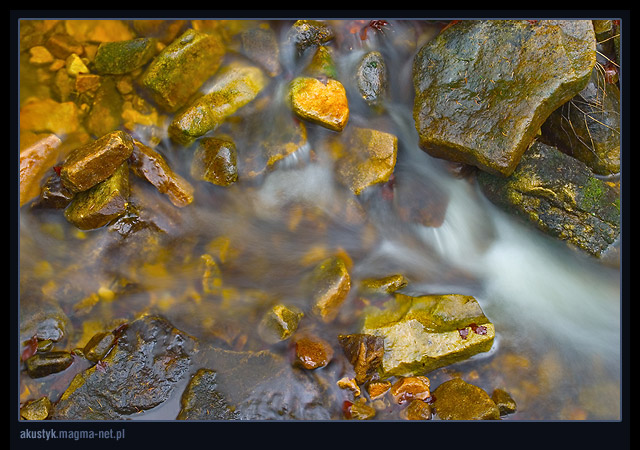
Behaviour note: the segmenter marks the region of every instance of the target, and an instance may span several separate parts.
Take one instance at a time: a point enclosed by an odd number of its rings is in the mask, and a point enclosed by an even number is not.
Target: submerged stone
[[[205,137],[199,140],[197,148],[194,152],[190,170],[191,176],[195,179],[208,182],[220,186],[227,186],[238,180],[238,173],[237,152],[235,144],[231,139],[222,138]]]
[[[328,258],[319,263],[312,271],[307,281],[307,287],[309,291],[312,313],[326,323],[333,321],[337,316],[343,303],[349,293],[351,286],[351,278],[344,260],[340,256]]]
[[[515,172],[508,178],[495,176],[485,173],[479,173],[477,179],[482,190],[488,199],[505,210],[523,218],[544,232],[596,257],[602,256],[614,244],[620,233],[620,197],[617,189],[601,179],[596,178],[585,164],[561,152],[556,148],[536,141],[527,151]]]
[[[122,96],[117,90],[116,83],[112,77],[102,77],[102,79],[99,86],[96,91],[91,108],[84,121],[85,126],[88,132],[95,136],[103,136],[117,129],[122,122],[122,115],[124,102]]]
[[[361,96],[366,103],[370,106],[378,108],[382,106],[384,100],[388,89],[388,79],[387,66],[381,53],[377,51],[372,51],[365,54],[360,61],[356,69],[355,79]]]
[[[51,169],[56,162],[59,154],[59,149],[62,142],[55,134],[49,134],[32,145],[20,151],[20,166],[19,173],[20,195],[20,207],[37,196],[40,191],[40,182],[47,171]]]
[[[297,330],[299,322],[304,315],[302,311],[295,307],[281,304],[277,304],[264,315],[258,327],[258,333],[263,340],[268,343],[274,343],[285,340],[291,337],[293,333]]]
[[[397,151],[398,141],[395,135],[378,130],[358,127],[353,127],[345,138],[341,138],[332,149],[333,155],[336,160],[335,171],[340,182],[347,186],[354,194],[359,195],[365,189],[370,186],[388,181],[393,174],[397,159]]]
[[[327,43],[335,38],[335,33],[331,26],[321,21],[313,20],[297,20],[288,32],[287,37],[290,43],[294,45],[298,55],[301,55],[308,48],[316,47]]]
[[[354,369],[355,373],[355,381],[359,384],[366,383],[375,377],[384,357],[384,341],[381,337],[369,334],[360,333],[345,335],[339,335],[338,340],[344,352]]]
[[[174,112],[187,103],[209,78],[214,75],[220,66],[226,50],[219,38],[215,34],[189,29],[161,51],[152,61],[141,78],[141,83],[149,92],[159,106],[169,112]]]
[[[238,418],[237,414],[227,402],[224,397],[217,389],[216,371],[208,369],[199,369],[191,379],[181,398],[181,408],[176,420],[233,420]]]
[[[235,62],[224,67],[216,76],[213,87],[207,93],[200,97],[175,116],[168,129],[169,136],[176,142],[187,147],[198,138],[215,129],[226,119],[251,101],[267,86],[269,79],[259,67],[245,64],[241,62]]]
[[[114,347],[101,362],[78,374],[73,380],[56,405],[53,418],[59,420],[121,420],[159,405],[170,397],[178,384],[188,372],[192,357],[196,350],[196,342],[194,338],[172,326],[166,319],[156,316],[144,316],[131,322],[121,333]]]
[[[242,51],[247,57],[261,65],[265,71],[270,77],[274,77],[280,74],[282,70],[280,63],[280,51],[276,35],[273,29],[269,28],[252,28],[241,33]]]
[[[125,161],[110,177],[87,190],[77,193],[64,212],[65,218],[79,229],[86,230],[99,228],[124,214],[128,205],[129,191],[129,164]]]
[[[289,102],[293,111],[299,118],[319,125],[334,131],[341,131],[346,126],[349,116],[349,107],[345,88],[339,81],[334,79],[320,80],[313,77],[299,76],[292,81],[289,88]]]
[[[537,21],[515,20],[464,20],[448,28],[420,49],[414,61],[413,80],[416,94],[413,114],[421,148],[432,156],[452,161],[470,164],[495,174],[508,175],[513,172],[522,154],[535,137],[543,123],[552,112],[583,89],[588,81],[595,63],[595,36],[591,20],[541,20]]]
[[[435,410],[437,417],[443,420],[500,420],[500,412],[498,407],[487,393],[479,387],[470,384],[459,378],[454,378],[439,385],[433,393],[435,400],[432,406]]]
[[[294,365],[310,370],[325,367],[331,360],[333,356],[333,349],[329,343],[325,340],[316,336],[308,335],[304,335],[295,339],[295,356]]]
[[[183,207],[192,203],[193,199],[194,188],[188,181],[173,170],[166,161],[162,154],[148,146],[143,144],[139,141],[135,141],[134,149],[130,159],[132,171],[138,176],[152,184],[161,193],[167,195],[172,204],[178,207]]]
[[[60,372],[66,369],[72,364],[74,359],[71,353],[64,351],[49,351],[51,352],[40,353],[36,353],[25,361],[25,366],[30,377],[35,378],[40,378],[55,373]]]
[[[380,370],[382,378],[393,376],[406,376],[425,373],[467,359],[476,354],[490,350],[495,337],[495,328],[483,312],[476,299],[470,296],[453,294],[447,295],[429,295],[414,297],[395,293],[395,298],[385,304],[383,309],[371,308],[366,314],[361,332],[379,337],[384,340],[384,356]]]
[[[60,171],[60,176],[64,186],[75,192],[85,191],[110,177],[131,155],[133,151],[133,140],[130,135],[122,131],[118,130],[109,133],[92,142],[73,150],[62,164]]]
[[[157,39],[153,38],[148,38],[144,37],[135,39],[113,42],[104,42],[99,45],[93,62],[95,71],[100,74],[123,74],[131,72],[143,66],[155,56]]]

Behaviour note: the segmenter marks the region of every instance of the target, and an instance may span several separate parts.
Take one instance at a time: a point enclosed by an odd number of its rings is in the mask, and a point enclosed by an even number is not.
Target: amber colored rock
[[[75,103],[68,101],[58,102],[52,99],[42,99],[30,100],[21,107],[20,114],[20,130],[27,130],[35,132],[40,132],[53,133],[59,136],[67,135],[78,130],[80,113],[78,108]]]
[[[414,399],[425,400],[431,396],[430,389],[430,380],[425,376],[412,376],[408,377],[401,377],[391,386],[390,393],[397,404],[402,404]]]
[[[169,112],[174,112],[187,103],[190,99],[202,86],[220,67],[225,51],[223,44],[215,34],[202,32],[192,29],[188,29],[179,37],[161,51],[151,62],[142,77],[141,82],[159,106]]]
[[[61,144],[61,140],[54,134],[49,134],[34,144],[20,151],[20,167],[19,172],[20,194],[20,207],[40,194],[40,184],[43,177],[53,166],[56,162],[59,154],[59,148]]]
[[[432,416],[431,406],[424,401],[416,399],[411,401],[404,412],[404,418],[407,420],[430,420]]]
[[[128,205],[129,191],[129,170],[128,163],[124,161],[110,177],[87,190],[77,193],[72,201],[64,211],[64,215],[67,220],[81,230],[98,229],[124,214]]]
[[[392,385],[390,381],[386,380],[372,380],[367,384],[366,388],[370,398],[373,400],[381,397],[388,392]]]
[[[372,185],[388,181],[393,173],[396,164],[398,143],[396,135],[373,129],[354,127],[346,137],[345,141],[341,141],[333,147],[336,160],[335,169],[338,180],[349,188],[354,194],[359,195],[363,190]]]
[[[216,185],[223,186],[227,186],[237,181],[238,177],[237,152],[235,144],[231,139],[211,138],[205,137],[200,140],[197,147],[194,152],[190,170],[191,176],[195,179],[209,182]]]
[[[500,413],[498,407],[484,390],[474,385],[470,384],[459,378],[455,378],[439,385],[433,393],[435,400],[432,405],[438,417],[443,420],[500,420]]]
[[[333,349],[329,343],[325,340],[314,336],[303,336],[295,341],[296,364],[306,369],[315,369],[326,366],[331,360],[333,356]]]
[[[107,134],[96,140],[74,150],[70,153],[62,165],[60,173],[63,184],[68,188],[75,192],[85,191],[111,176],[120,166],[125,161],[130,157],[133,151],[133,140],[129,134],[118,130]]]
[[[347,357],[355,370],[356,380],[360,385],[370,380],[376,373],[382,362],[384,354],[384,340],[380,337],[371,335],[358,333],[359,334],[342,335],[338,336],[338,340],[343,349],[344,353]]]
[[[297,329],[299,322],[305,314],[296,307],[280,304],[276,304],[264,315],[258,327],[258,333],[263,340],[268,343],[274,343],[288,339]]]
[[[343,406],[343,410],[345,418],[352,420],[369,420],[375,418],[376,411],[374,407],[366,403],[366,399],[361,397],[353,402],[346,401]]]
[[[339,81],[330,78],[325,82],[313,77],[298,77],[291,82],[289,98],[291,107],[295,114],[302,119],[335,131],[341,131],[346,126],[349,116],[349,108],[345,88]]]
[[[323,322],[328,323],[334,320],[337,316],[341,306],[345,300],[350,290],[351,284],[351,279],[346,265],[344,261],[340,256],[327,258],[316,266],[315,266],[308,280],[308,286],[310,291],[312,311],[315,316],[320,318]]]
[[[183,207],[192,203],[193,199],[194,188],[188,181],[173,170],[166,161],[162,154],[148,146],[136,140],[130,161],[132,171],[138,176],[146,180],[154,186],[161,193],[167,195],[172,204],[178,207]]]
[[[28,401],[25,405],[20,408],[20,415],[22,419],[29,420],[44,420],[48,418],[52,410],[53,406],[49,398],[45,397],[41,397],[40,399]]]

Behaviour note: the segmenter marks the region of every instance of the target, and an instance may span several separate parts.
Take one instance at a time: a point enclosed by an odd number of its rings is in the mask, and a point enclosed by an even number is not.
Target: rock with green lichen
[[[517,409],[516,402],[508,392],[502,389],[497,388],[492,392],[491,397],[492,401],[496,404],[500,412],[501,417],[502,416],[515,413]]]
[[[361,332],[384,338],[384,357],[380,369],[381,377],[404,376],[425,373],[469,358],[473,355],[491,350],[495,336],[495,327],[485,315],[476,299],[470,296],[453,294],[447,295],[429,295],[414,297],[396,293],[394,298],[384,304],[382,308],[372,307],[366,312]]]
[[[318,46],[311,60],[308,65],[304,69],[303,74],[310,77],[337,79],[337,68],[335,63],[332,48],[324,46]]]
[[[221,69],[214,79],[214,83],[208,92],[183,109],[180,113],[175,116],[168,129],[168,133],[172,140],[182,145],[187,146],[191,144],[198,138],[215,129],[230,116],[253,100],[267,86],[269,79],[259,67],[246,64],[242,62],[233,62]]]
[[[117,129],[122,122],[123,103],[124,103],[122,96],[117,90],[116,83],[113,78],[106,76],[101,79],[100,85],[97,90],[91,107],[84,121],[87,131],[95,136],[102,136]]]
[[[207,33],[189,28],[179,37],[161,51],[151,62],[142,76],[141,81],[142,86],[147,90],[159,106],[169,112],[174,112],[187,103],[198,91],[208,79],[214,75],[220,66],[226,51],[220,39],[214,33]]]
[[[416,94],[413,114],[421,148],[432,156],[452,161],[470,164],[495,174],[508,175],[515,169],[523,153],[535,137],[543,123],[551,113],[582,90],[587,84],[596,60],[596,42],[591,20],[537,20],[464,20],[449,27],[422,47],[414,59],[413,80]]]
[[[98,47],[93,63],[95,72],[101,74],[123,74],[131,72],[141,67],[151,60],[155,56],[157,39],[144,37],[129,40],[110,42],[102,42]]]
[[[82,230],[96,229],[106,225],[113,220],[125,214],[127,208],[129,195],[129,164],[125,161],[110,177],[87,190],[77,193],[64,211],[65,218],[76,227]]]
[[[85,191],[110,177],[131,155],[133,151],[133,140],[129,134],[118,130],[109,133],[91,142],[72,151],[65,160],[60,169],[60,177],[64,186],[74,192]]]
[[[204,181],[221,186],[227,186],[237,181],[238,177],[238,173],[237,152],[235,144],[230,138],[224,138],[204,137],[198,141],[198,145],[194,152],[190,168],[191,176],[195,179]]]
[[[613,246],[620,233],[620,198],[618,189],[606,182],[594,176],[588,166],[555,148],[536,141],[527,151],[517,168],[510,177],[506,178],[479,172],[477,179],[482,190],[488,199],[497,205],[535,225],[538,229],[594,256],[601,257]]]
[[[435,410],[437,417],[443,420],[500,420],[500,412],[498,407],[487,393],[477,386],[470,384],[459,378],[454,378],[439,385],[433,393],[435,400],[432,406]]]
[[[370,186],[388,181],[393,173],[396,166],[398,141],[395,135],[378,130],[358,127],[354,127],[349,130],[347,135],[337,137],[332,146],[332,152],[335,159],[335,170],[338,181],[348,187],[353,193],[357,195]]]

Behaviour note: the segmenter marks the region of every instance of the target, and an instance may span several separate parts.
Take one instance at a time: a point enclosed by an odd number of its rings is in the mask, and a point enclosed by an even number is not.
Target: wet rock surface
[[[616,21],[562,20],[393,21],[381,20],[190,20],[25,21],[21,28],[20,189],[20,413],[23,420],[131,420],[153,418],[188,421],[269,420],[476,420],[616,417],[615,351],[605,351],[613,302],[616,252],[620,237],[620,152],[619,25]],[[578,271],[550,281],[538,269],[555,261],[528,253],[540,230],[558,243],[559,262]],[[601,306],[596,322],[583,323],[587,302]],[[511,240],[510,230],[522,218],[535,226]],[[577,265],[565,243],[583,250]],[[607,393],[605,400],[593,400],[595,386]],[[580,335],[579,350],[564,342]],[[583,356],[563,360],[562,351]],[[554,285],[564,286],[558,299]]]
[[[602,255],[613,245],[620,233],[620,215],[619,192],[616,187],[596,177],[585,164],[560,152],[557,148],[535,142],[527,152],[514,173],[508,178],[494,176],[484,173],[478,175],[478,181],[486,196],[492,201],[520,216],[545,232],[581,250],[598,257]]]
[[[115,420],[124,418],[152,408],[167,400],[174,392],[179,382],[187,375],[193,355],[196,350],[196,344],[193,338],[177,329],[164,319],[159,317],[147,316],[131,322],[121,333],[114,348],[97,364],[76,376],[56,405],[52,418],[56,420],[88,419],[99,420]]]
[[[419,50],[415,60],[414,71],[414,85],[416,93],[414,117],[422,148],[433,156],[474,165],[490,173],[508,175],[513,171],[542,124],[553,111],[581,91],[588,81],[595,63],[595,35],[590,21],[495,21],[471,20],[455,23]]]
[[[475,354],[491,350],[496,332],[494,326],[485,315],[476,299],[470,296],[454,295],[412,297],[397,293],[395,297],[384,309],[373,310],[365,317],[362,332],[383,339],[384,355],[381,366],[381,376],[386,377],[394,375],[410,375],[429,372],[433,370],[468,358]]]

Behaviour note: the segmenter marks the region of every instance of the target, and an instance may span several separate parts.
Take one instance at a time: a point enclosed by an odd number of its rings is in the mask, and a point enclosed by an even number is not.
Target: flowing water
[[[414,22],[394,21],[385,33],[370,32],[366,41],[350,34],[336,45],[339,73],[348,73],[365,50],[380,49],[389,63],[391,96],[383,115],[375,115],[357,101],[350,102],[350,123],[392,132],[399,140],[396,180],[410,186],[410,190],[396,190],[392,200],[383,195],[383,185],[364,192],[353,210],[353,195],[336,180],[324,144],[334,132],[308,125],[308,144],[279,163],[273,171],[253,182],[239,181],[226,189],[197,183],[194,204],[177,210],[151,188],[134,179],[133,198],[155,203],[154,218],[167,230],[167,252],[108,251],[112,236],[103,229],[79,234],[57,211],[37,211],[24,206],[20,212],[20,272],[30,283],[21,295],[47,289],[53,283],[69,283],[77,292],[95,292],[98,286],[114,286],[114,280],[127,279],[137,288],[119,291],[115,300],[89,308],[78,308],[78,296],[63,297],[58,302],[78,329],[91,320],[99,323],[144,312],[159,312],[176,326],[207,343],[220,344],[220,335],[212,331],[212,324],[224,323],[236,331],[225,337],[228,347],[244,350],[270,349],[286,356],[287,345],[264,346],[254,334],[258,316],[274,299],[307,308],[299,280],[319,257],[339,251],[351,258],[352,286],[365,277],[402,273],[410,282],[402,291],[410,294],[457,293],[475,296],[498,331],[494,349],[459,364],[430,373],[432,388],[455,372],[489,392],[498,387],[507,390],[518,404],[518,411],[507,418],[517,420],[620,419],[620,271],[588,259],[495,208],[478,191],[473,181],[452,176],[443,162],[432,158],[419,149],[412,117],[411,60],[418,47],[436,33],[440,25],[419,26]],[[203,272],[200,255],[215,248],[221,237],[229,244],[221,276],[231,301],[211,300],[200,293]],[[401,218],[396,206],[403,196],[418,193],[447,208],[439,226],[428,226]],[[338,418],[345,393],[334,386],[346,369],[337,362],[318,371],[317,377],[329,385],[325,408],[318,413],[318,418]],[[351,294],[337,320],[318,331],[329,340],[357,329],[358,298]],[[247,126],[239,120],[233,134],[240,155],[253,139],[275,126],[265,119]],[[187,174],[191,152],[164,140],[157,148],[178,173]],[[285,73],[272,81],[272,102],[277,102],[300,63],[284,50],[281,57]],[[164,405],[139,416],[147,420],[176,418],[178,395]],[[291,394],[304,411],[304,385]],[[377,418],[396,418],[394,410],[389,410]],[[350,84],[345,83],[350,99],[357,97]],[[144,141],[144,129],[135,136]],[[42,276],[43,260],[49,270]],[[251,113],[239,111],[238,118]],[[287,26],[281,26],[283,40]],[[421,32],[417,45],[415,31]]]

